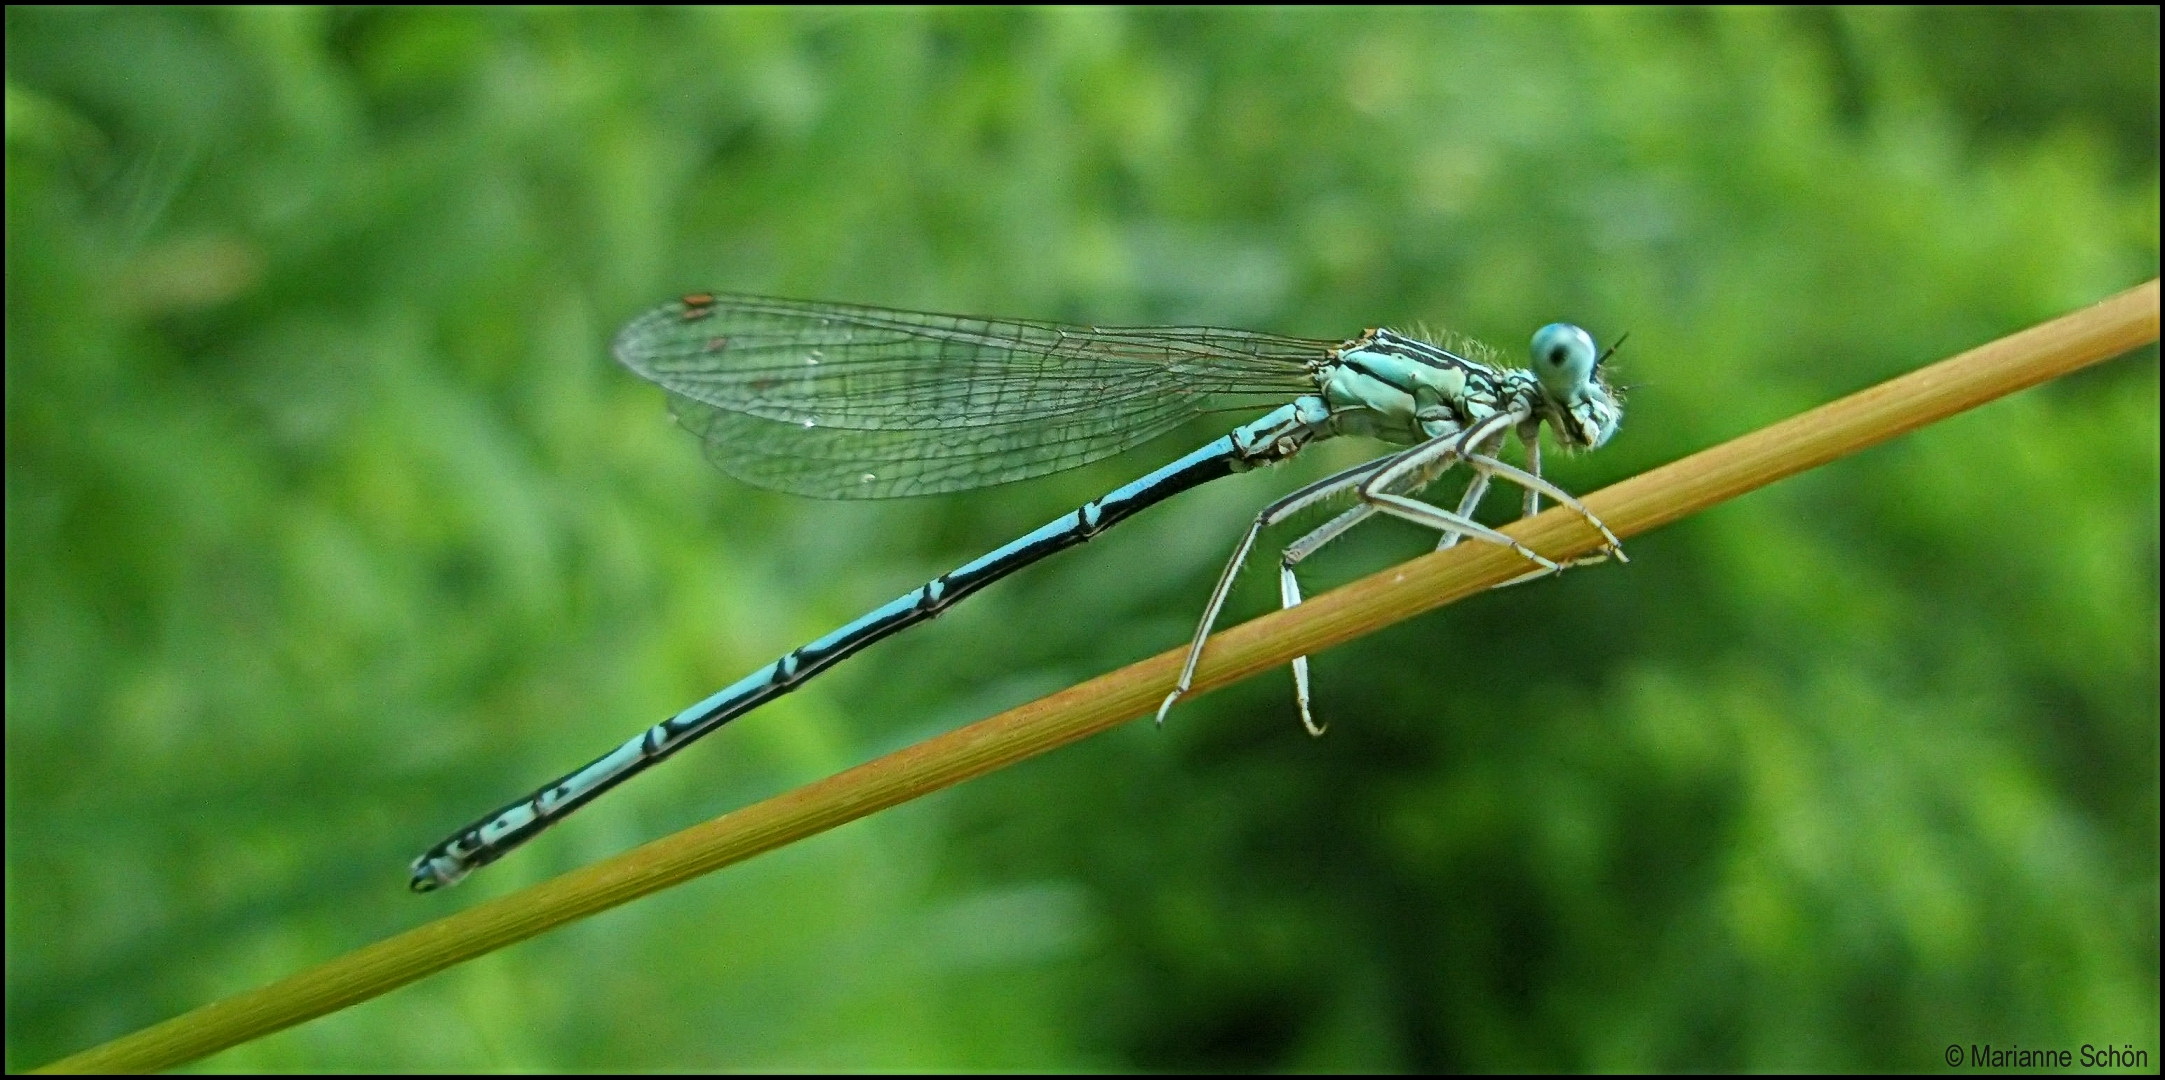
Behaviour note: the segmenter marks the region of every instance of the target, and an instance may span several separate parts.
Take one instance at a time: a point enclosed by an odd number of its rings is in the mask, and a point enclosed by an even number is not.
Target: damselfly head
[[[1541,389],[1541,414],[1568,448],[1596,449],[1612,436],[1621,419],[1621,405],[1601,370],[1607,355],[1600,352],[1588,331],[1569,323],[1552,323],[1537,331],[1531,341],[1532,368]]]

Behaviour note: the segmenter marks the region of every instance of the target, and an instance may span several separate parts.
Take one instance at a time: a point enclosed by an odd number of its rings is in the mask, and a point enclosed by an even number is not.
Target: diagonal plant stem
[[[1020,761],[1150,713],[1171,684],[1185,649],[1175,649],[570,873],[412,930],[269,985],[239,994],[46,1066],[43,1071],[148,1071],[169,1068],[374,997],[453,965],[867,815]],[[1640,534],[1750,491],[1990,401],[2159,339],[2159,282],[2154,279],[2114,297],[1865,390],[1588,495],[1582,501],[1622,538]],[[1194,681],[1197,694],[1270,669],[1494,586],[1524,571],[1522,559],[1499,545],[1463,544],[1399,565],[1212,637]],[[1601,539],[1576,513],[1557,507],[1502,531],[1558,560],[1592,551]]]

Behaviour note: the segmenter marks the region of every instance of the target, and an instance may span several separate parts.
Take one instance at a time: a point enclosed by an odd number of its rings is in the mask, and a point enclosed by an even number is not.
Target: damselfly
[[[1527,579],[1561,567],[1471,516],[1493,478],[1518,485],[1530,516],[1544,495],[1574,510],[1603,534],[1607,548],[1584,562],[1622,554],[1616,538],[1584,506],[1541,476],[1539,430],[1547,425],[1566,449],[1598,448],[1614,433],[1622,413],[1590,334],[1563,322],[1533,334],[1530,369],[1503,366],[1492,351],[1457,337],[1433,343],[1379,328],[1339,342],[1203,327],[1107,328],[950,316],[736,295],[694,294],[656,308],[627,324],[613,343],[618,361],[668,391],[677,420],[700,436],[711,462],[752,484],[819,498],[882,498],[978,488],[1077,467],[1139,444],[1203,413],[1275,405],[1266,415],[815,640],[637,735],[611,752],[461,829],[415,860],[410,887],[421,892],[451,884],[516,847],[610,788],[877,640],[932,618],[968,594],[1164,499],[1213,479],[1286,460],[1318,439],[1360,434],[1402,447],[1302,487],[1263,508],[1243,535],[1207,603],[1178,680],[1158,711],[1158,720],[1189,687],[1205,642],[1239,569],[1262,530],[1333,497],[1350,494],[1355,504],[1285,548],[1279,567],[1282,603],[1299,603],[1296,564],[1355,525],[1379,513],[1437,530],[1442,548],[1468,537],[1508,546],[1534,565]],[[1411,496],[1462,463],[1473,473],[1454,511]],[[1293,663],[1300,718],[1315,734],[1305,656]],[[1497,457],[1507,434],[1523,443],[1526,466],[1514,468]]]

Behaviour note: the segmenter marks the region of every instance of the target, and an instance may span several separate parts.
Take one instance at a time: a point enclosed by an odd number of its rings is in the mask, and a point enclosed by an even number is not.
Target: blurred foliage
[[[704,287],[1092,322],[1214,322],[1324,337],[1428,320],[1511,345],[1554,317],[1620,333],[1631,411],[1611,447],[1551,470],[1582,492],[2132,285],[2158,272],[2158,10],[953,10],[9,9],[6,14],[7,1065],[32,1066],[1182,641],[1246,512],[1362,447],[1203,489],[996,589],[720,734],[449,895],[407,896],[404,861],[444,831],[797,644],[1185,448],[1172,440],[1078,472],[974,496],[832,506],[752,490],[706,469],[655,393],[606,359],[613,326],[661,298]],[[1490,594],[1317,658],[1321,741],[1300,733],[1285,677],[1260,678],[1058,754],[783,851],[207,1061],[216,1069],[1931,1069],[1948,1043],[2159,1046],[2158,365],[2151,350],[1964,416],[1635,541],[1634,562]],[[1424,538],[1386,522],[1307,565],[1311,592],[1422,549]],[[1251,573],[1235,608],[1269,607],[1272,575]]]

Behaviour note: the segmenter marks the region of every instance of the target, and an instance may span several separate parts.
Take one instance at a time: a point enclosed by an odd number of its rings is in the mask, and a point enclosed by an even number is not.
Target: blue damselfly
[[[1144,508],[1210,480],[1286,460],[1319,439],[1360,434],[1402,447],[1302,487],[1262,509],[1243,535],[1207,603],[1178,680],[1158,711],[1158,721],[1185,691],[1231,585],[1261,531],[1335,496],[1352,495],[1355,504],[1285,548],[1279,567],[1282,603],[1300,602],[1295,565],[1353,526],[1379,513],[1435,529],[1444,548],[1468,537],[1508,546],[1535,565],[1526,579],[1558,570],[1557,564],[1471,517],[1493,478],[1520,486],[1530,516],[1544,494],[1584,516],[1608,542],[1591,561],[1622,553],[1616,539],[1584,506],[1541,477],[1539,430],[1548,426],[1565,449],[1595,449],[1613,435],[1622,413],[1591,335],[1572,324],[1552,323],[1533,334],[1530,369],[1504,366],[1487,348],[1457,337],[1432,343],[1380,328],[1337,342],[1204,327],[1106,328],[941,315],[737,295],[694,294],[658,307],[627,324],[613,343],[617,360],[667,391],[679,423],[699,435],[713,464],[755,485],[823,498],[877,498],[960,491],[1052,473],[1108,457],[1207,412],[1277,406],[1256,420],[874,610],[642,732],[608,754],[461,829],[415,860],[410,887],[423,892],[457,882],[629,777],[876,641],[935,616],[967,595],[1051,553],[1084,541]],[[1413,495],[1460,463],[1473,473],[1454,511],[1420,501]],[[1301,720],[1314,733],[1305,656],[1292,664]],[[1515,468],[1496,457],[1507,435],[1520,439],[1527,464]]]

